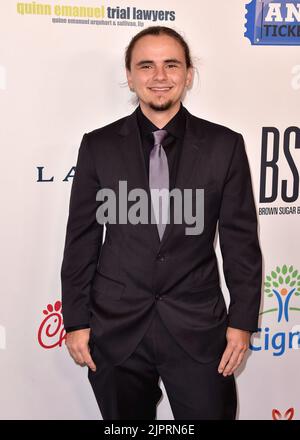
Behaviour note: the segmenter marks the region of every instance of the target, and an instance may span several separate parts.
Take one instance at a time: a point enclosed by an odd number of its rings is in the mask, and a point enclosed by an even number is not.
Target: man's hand
[[[90,354],[90,351],[88,343],[90,338],[90,328],[83,329],[77,330],[67,333],[66,338],[66,345],[72,358],[73,358],[75,362],[83,366],[86,364],[92,371],[96,372],[96,366]]]
[[[224,352],[220,363],[218,368],[218,372],[223,374],[223,376],[231,375],[238,367],[241,363],[244,357],[245,353],[249,347],[250,337],[250,333],[251,332],[230,327],[228,327],[226,332],[227,346]]]

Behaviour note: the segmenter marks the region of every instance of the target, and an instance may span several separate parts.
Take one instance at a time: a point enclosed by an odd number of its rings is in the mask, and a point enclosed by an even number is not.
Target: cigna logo
[[[295,271],[292,265],[288,268],[285,264],[281,269],[278,265],[271,273],[272,274],[266,276],[265,286],[264,290],[268,297],[275,297],[277,305],[273,308],[264,311],[260,314],[270,313],[274,312],[277,313],[277,321],[281,322],[284,318],[288,323],[289,319],[289,311],[300,311],[300,307],[291,307],[290,303],[293,296],[300,296],[300,275],[296,269]]]
[[[53,304],[48,304],[46,308],[42,311],[45,316],[40,325],[38,331],[38,342],[40,346],[46,349],[50,349],[58,346],[61,347],[63,342],[66,337],[66,333],[63,324],[63,319],[61,311],[62,306],[61,301],[57,301]]]
[[[300,309],[299,305],[300,287],[300,272],[291,265],[284,264],[282,267],[277,266],[266,278],[264,284],[264,290],[266,297],[267,308],[260,313],[260,315],[272,316],[274,324],[274,317],[277,323],[282,325],[282,331],[272,333],[270,327],[259,328],[250,344],[251,351],[273,351],[273,356],[281,356],[285,353],[287,349],[296,349],[300,348],[300,331],[287,330],[284,328],[291,320]]]

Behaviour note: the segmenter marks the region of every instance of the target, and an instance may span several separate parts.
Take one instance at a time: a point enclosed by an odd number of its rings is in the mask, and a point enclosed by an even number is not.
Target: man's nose
[[[162,67],[156,67],[154,71],[154,78],[157,79],[165,79],[167,78],[167,74],[165,69],[163,65]]]

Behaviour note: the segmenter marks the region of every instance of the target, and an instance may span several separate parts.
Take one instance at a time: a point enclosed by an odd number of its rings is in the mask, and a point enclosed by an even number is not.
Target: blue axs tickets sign
[[[252,0],[246,7],[247,11],[246,16],[246,29],[245,36],[250,40],[252,45],[300,45],[300,1],[292,0],[275,1],[265,0]]]

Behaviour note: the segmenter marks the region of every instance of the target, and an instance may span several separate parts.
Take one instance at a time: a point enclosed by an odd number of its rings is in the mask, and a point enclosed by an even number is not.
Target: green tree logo
[[[293,295],[300,296],[300,275],[297,269],[296,271],[293,266],[288,267],[285,263],[281,268],[277,265],[276,270],[271,271],[271,274],[266,276],[266,280],[264,283],[264,292],[266,293],[267,297],[271,297],[275,296],[277,300],[278,306],[277,308],[273,308],[262,312],[261,314],[273,312],[278,311],[278,322],[282,321],[283,316],[288,323],[289,319],[289,310],[300,311],[300,308],[290,307],[290,301]]]

